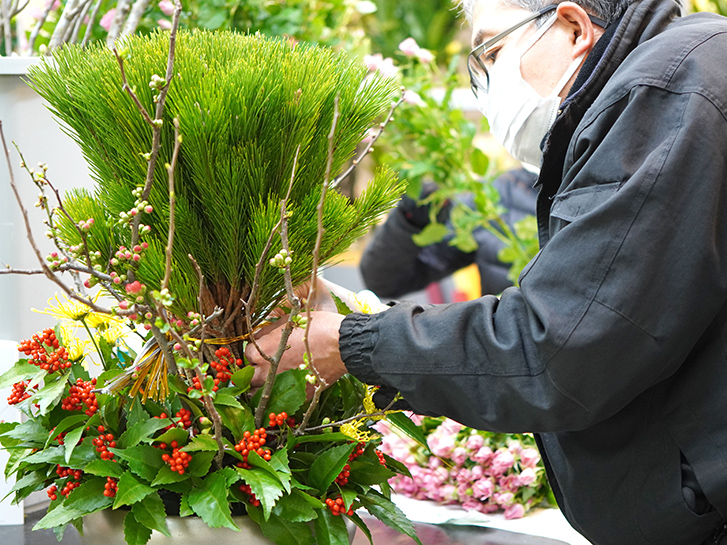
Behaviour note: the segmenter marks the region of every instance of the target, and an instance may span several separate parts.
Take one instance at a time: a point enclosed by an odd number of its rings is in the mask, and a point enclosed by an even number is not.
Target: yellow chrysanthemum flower
[[[34,309],[31,310],[40,313],[50,315],[62,320],[65,319],[79,322],[83,322],[87,320],[91,317],[104,316],[104,315],[92,311],[90,307],[63,294],[63,300],[62,302],[57,293],[56,295],[48,300],[48,305],[45,309],[41,311]]]
[[[358,442],[369,442],[379,436],[368,431],[363,431],[360,429],[363,424],[363,420],[358,420],[340,425],[340,432]]]
[[[86,349],[90,341],[86,341],[79,339],[76,335],[77,327],[73,322],[61,321],[59,324],[59,328],[63,345],[65,346],[68,352],[70,361],[76,362],[82,359],[86,354]]]
[[[123,337],[130,332],[130,330],[123,321],[116,318],[108,317],[111,318],[104,323],[103,327],[99,326],[95,328],[97,332],[97,338],[100,337],[104,339],[109,345],[115,345],[119,339]]]

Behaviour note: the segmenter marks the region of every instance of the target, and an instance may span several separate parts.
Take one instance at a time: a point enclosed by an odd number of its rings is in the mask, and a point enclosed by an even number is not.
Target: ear
[[[579,5],[569,1],[559,3],[556,11],[558,22],[565,26],[571,37],[573,48],[572,55],[574,59],[587,52],[592,48],[600,33],[600,29],[597,31],[589,17],[587,12]]]

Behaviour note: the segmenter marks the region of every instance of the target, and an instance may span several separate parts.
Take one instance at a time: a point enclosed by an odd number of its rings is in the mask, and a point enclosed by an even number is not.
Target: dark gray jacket
[[[340,350],[350,372],[367,382],[394,386],[420,411],[445,415],[475,428],[536,432],[559,504],[568,520],[591,541],[599,545],[699,545],[727,515],[727,19],[706,13],[679,18],[679,6],[672,0],[636,0],[596,45],[608,46],[600,57],[593,51],[547,139],[537,208],[542,250],[521,274],[521,288],[507,288],[500,298],[489,296],[470,302],[428,307],[403,303],[375,316],[349,315],[341,326]]]
[[[483,228],[476,229],[473,235],[477,243],[477,251],[466,253],[448,244],[452,237],[438,243],[423,247],[417,246],[411,236],[420,232],[429,221],[428,210],[423,207],[413,210],[414,201],[405,198],[376,231],[372,240],[367,246],[362,256],[360,270],[366,287],[382,298],[398,298],[424,288],[432,282],[440,280],[471,264],[476,262],[480,275],[482,294],[498,294],[513,284],[507,277],[510,266],[498,260],[498,253],[504,245],[494,234]],[[506,172],[492,183],[500,195],[500,204],[505,210],[502,218],[510,226],[527,216],[535,213],[536,192],[533,187],[536,176],[523,168]],[[465,203],[469,204],[470,198],[463,196]]]

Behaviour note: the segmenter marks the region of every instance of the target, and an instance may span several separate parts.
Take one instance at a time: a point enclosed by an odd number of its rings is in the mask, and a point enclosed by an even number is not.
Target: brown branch
[[[316,295],[318,271],[322,240],[325,230],[323,223],[323,217],[325,202],[329,185],[333,160],[335,131],[336,131],[339,115],[339,96],[335,97],[334,104],[334,113],[330,132],[328,138],[329,142],[326,169],[321,195],[317,208],[318,215],[317,234],[313,254],[313,260],[309,292],[306,304],[306,333],[304,337],[305,351],[309,367],[315,376],[316,380],[313,398],[300,423],[295,432],[297,436],[304,432],[312,414],[318,404],[323,390],[328,387],[328,383],[320,374],[315,366],[310,346],[308,332],[312,322],[312,302]]]
[[[166,250],[166,258],[165,273],[162,284],[162,289],[167,289],[171,274],[173,246],[175,227],[175,206],[176,202],[174,178],[174,173],[177,162],[179,149],[181,141],[179,133],[179,118],[174,118],[174,146],[171,163],[167,165],[169,185],[169,219],[168,240]]]
[[[294,292],[289,264],[285,264],[284,275],[287,296],[292,308],[285,326],[275,355],[269,360],[270,366],[259,402],[255,412],[255,425],[259,428],[262,424],[276,378],[278,367],[284,353],[287,348],[287,343],[295,325],[293,321],[300,311],[300,301]],[[287,205],[294,183],[296,169],[300,151],[300,144],[295,154],[289,186],[285,197],[280,201],[281,214],[279,223],[281,232],[281,244],[287,255],[291,256],[288,241],[288,218]],[[263,357],[265,356],[251,334],[254,345]]]
[[[364,157],[372,151],[373,146],[383,133],[388,124],[393,120],[393,114],[398,107],[403,103],[403,98],[400,98],[397,102],[393,104],[386,117],[385,121],[380,124],[378,132],[373,137],[364,148],[364,149],[357,159],[353,159],[351,165],[342,173],[333,180],[330,185],[332,187],[337,187],[359,164]]]

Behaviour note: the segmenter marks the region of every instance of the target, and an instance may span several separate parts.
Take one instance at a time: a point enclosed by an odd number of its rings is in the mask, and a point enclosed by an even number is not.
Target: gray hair
[[[627,7],[633,0],[572,0],[590,14],[604,20],[609,24],[620,16],[625,11]],[[506,4],[526,9],[534,13],[543,8],[549,5],[558,4],[561,0],[503,0]],[[460,0],[461,7],[469,23],[472,23],[474,8],[478,0]]]

